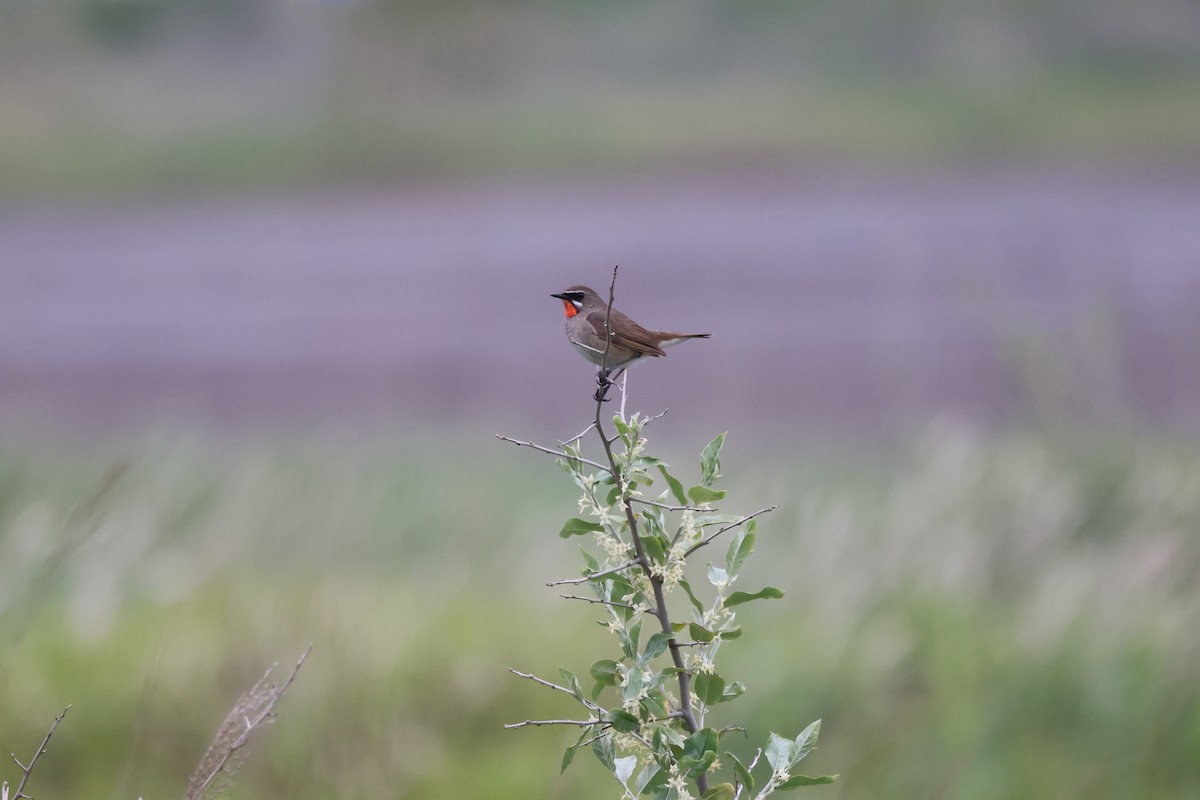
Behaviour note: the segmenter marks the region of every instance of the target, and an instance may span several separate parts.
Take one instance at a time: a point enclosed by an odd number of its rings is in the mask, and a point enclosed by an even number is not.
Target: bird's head
[[[573,286],[563,291],[550,296],[563,301],[565,316],[571,318],[581,311],[588,302],[598,301],[599,297],[594,291],[585,286]]]

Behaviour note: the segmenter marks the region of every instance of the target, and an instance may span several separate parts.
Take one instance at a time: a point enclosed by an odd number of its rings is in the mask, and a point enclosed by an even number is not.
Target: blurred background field
[[[231,797],[610,798],[616,785],[589,756],[558,777],[564,731],[503,731],[503,722],[567,714],[570,705],[505,671],[585,670],[609,646],[590,609],[560,601],[544,583],[577,570],[576,546],[554,535],[576,508],[570,481],[546,458],[496,442],[494,432],[551,443],[584,427],[593,377],[565,342],[553,292],[575,283],[604,284],[619,262],[618,305],[647,324],[714,332],[631,376],[633,409],[670,412],[650,428],[652,446],[686,476],[710,436],[726,429],[731,511],[781,504],[764,522],[747,580],[788,590],[785,600],[745,608],[746,635],[722,652],[749,691],[719,721],[749,720],[750,741],[825,719],[811,771],[842,774],[837,784],[807,791],[831,798],[1200,798],[1200,314],[1200,10],[1177,1],[679,3],[92,0],[53,4],[0,0],[0,751],[27,758],[58,711],[72,703],[29,787],[35,797],[177,798],[228,707],[275,661],[284,672],[311,641],[315,648],[233,786]]]

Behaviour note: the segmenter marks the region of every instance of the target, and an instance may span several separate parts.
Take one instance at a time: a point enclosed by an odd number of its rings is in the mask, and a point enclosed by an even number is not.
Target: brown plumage
[[[603,365],[610,371],[623,369],[648,356],[656,357],[665,356],[665,348],[693,338],[708,338],[711,334],[687,334],[671,331],[660,331],[645,328],[614,308],[608,318],[613,332],[606,362],[604,358],[606,343],[605,319],[608,314],[608,303],[593,290],[585,286],[577,285],[551,296],[563,301],[566,318],[566,329],[569,341],[582,356],[597,366]]]

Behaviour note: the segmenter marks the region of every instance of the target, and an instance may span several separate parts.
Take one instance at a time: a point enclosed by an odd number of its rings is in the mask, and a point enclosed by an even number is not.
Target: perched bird
[[[620,373],[648,356],[657,357],[666,355],[665,348],[690,339],[711,337],[709,333],[693,334],[647,329],[614,308],[609,316],[608,302],[593,290],[585,286],[577,285],[551,296],[563,302],[566,319],[565,326],[568,338],[573,346],[586,360],[604,369],[599,378],[602,393],[609,382],[609,374],[615,371]],[[605,322],[607,317],[611,330],[611,342],[607,342]],[[625,382],[622,386],[622,416],[624,411]],[[606,342],[609,349],[605,358]]]

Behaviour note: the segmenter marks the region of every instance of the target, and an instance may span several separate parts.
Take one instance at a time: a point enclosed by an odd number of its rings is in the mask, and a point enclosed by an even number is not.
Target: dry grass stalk
[[[226,717],[195,771],[190,778],[186,800],[199,800],[216,798],[223,790],[246,758],[245,746],[253,732],[273,721],[275,704],[292,683],[312,648],[311,644],[300,657],[287,680],[280,685],[269,680],[274,664],[254,686],[240,697]]]

